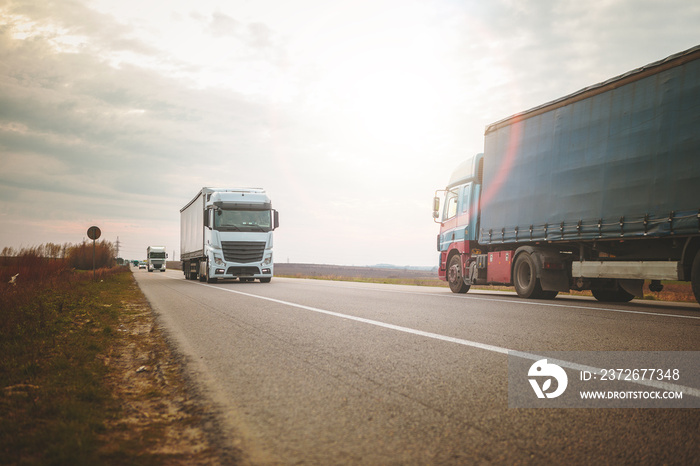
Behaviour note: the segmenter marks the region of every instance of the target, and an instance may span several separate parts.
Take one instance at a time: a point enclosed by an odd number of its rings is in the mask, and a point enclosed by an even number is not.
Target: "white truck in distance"
[[[181,218],[181,252],[182,268],[186,279],[195,280],[212,283],[221,278],[237,278],[241,281],[252,281],[257,278],[263,283],[269,283],[273,275],[273,230],[279,226],[278,212],[272,209],[271,202],[264,190],[259,188],[213,188],[203,187],[191,201],[180,210]]]
[[[164,246],[149,246],[147,249],[147,268],[148,272],[152,272],[155,270],[166,271],[166,260],[168,256],[166,250]]]

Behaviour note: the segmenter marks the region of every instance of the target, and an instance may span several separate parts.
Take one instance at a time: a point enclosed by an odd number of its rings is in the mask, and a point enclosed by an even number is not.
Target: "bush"
[[[15,337],[35,327],[42,328],[63,310],[66,293],[71,293],[78,282],[92,279],[92,274],[76,273],[71,269],[92,269],[92,247],[86,243],[75,246],[68,244],[61,246],[49,243],[40,246],[15,250],[11,248],[4,248],[0,260],[0,339]],[[101,267],[96,274],[101,280],[114,269],[109,268],[114,262],[114,256],[111,244],[103,242],[96,245],[96,266]]]
[[[70,247],[67,259],[70,267],[80,270],[92,270],[93,266],[93,251],[95,256],[94,263],[96,269],[113,267],[115,264],[115,250],[112,243],[104,241],[96,242],[93,250],[93,244],[84,240],[83,243]]]
[[[14,283],[27,282],[45,282],[65,272],[67,266],[66,261],[60,254],[55,256],[46,256],[44,246],[28,248],[17,251],[15,251],[10,248],[4,248],[0,260],[0,288],[5,285],[10,286],[9,282],[11,278],[18,275]]]
[[[84,270],[93,270],[93,246],[90,242],[84,241],[76,245],[68,243],[61,245],[49,243],[29,248],[16,249],[8,247],[3,248],[0,254],[0,289],[5,285],[17,274],[16,284],[31,282],[45,282],[53,279],[71,269]],[[110,242],[102,241],[96,243],[94,247],[96,269],[111,268],[116,264],[114,245]]]

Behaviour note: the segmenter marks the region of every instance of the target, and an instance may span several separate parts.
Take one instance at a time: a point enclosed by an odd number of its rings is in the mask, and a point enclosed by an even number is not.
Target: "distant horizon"
[[[374,268],[406,269],[427,270],[433,270],[438,268],[438,266],[418,265],[401,265],[385,263],[378,263],[362,265],[312,262],[285,261],[283,262],[275,262],[275,265],[285,264],[294,265],[313,265],[320,266],[343,267]],[[68,242],[64,243],[47,242],[30,246],[22,246],[18,247],[4,246],[0,249],[0,257],[13,257],[12,255],[8,256],[2,253],[11,252],[17,254],[46,247],[48,245],[60,246],[61,250],[64,246],[78,246],[85,242],[89,243],[93,240],[85,239],[83,241],[72,243]],[[116,256],[115,259],[121,259],[126,262],[141,261],[145,261],[145,253],[143,258],[128,258],[121,255]],[[167,262],[181,262],[181,259],[175,259],[168,257]],[[106,240],[98,239],[97,243],[104,241],[113,244],[112,242]]]
[[[407,265],[403,266],[392,264],[382,264],[384,263],[365,265],[353,265],[343,264],[321,263],[293,262],[284,262],[282,263],[278,262],[274,265],[286,264],[293,265],[311,265],[330,266],[345,267],[384,268],[407,269],[405,268],[414,269],[424,269],[429,270],[438,268],[438,266],[433,266]]]

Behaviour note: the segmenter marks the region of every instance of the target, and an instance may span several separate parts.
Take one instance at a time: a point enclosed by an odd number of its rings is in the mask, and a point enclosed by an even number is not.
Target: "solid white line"
[[[204,286],[228,292],[314,312],[344,319],[368,324],[401,332],[425,337],[502,354],[509,355],[536,361],[544,358],[540,355],[514,350],[506,348],[457,338],[396,325],[370,319],[349,315],[281,300],[202,283],[194,283]],[[626,381],[627,382],[672,391],[681,391],[685,394],[700,398],[700,389],[662,382],[646,380]],[[602,369],[562,360],[554,360],[557,365],[576,371],[586,370],[601,375]]]

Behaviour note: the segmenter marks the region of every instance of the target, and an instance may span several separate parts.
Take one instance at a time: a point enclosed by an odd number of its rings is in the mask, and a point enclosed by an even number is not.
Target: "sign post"
[[[95,273],[95,258],[96,250],[95,242],[101,235],[101,230],[96,226],[92,226],[88,229],[87,233],[87,237],[93,240],[93,280],[96,280]]]

